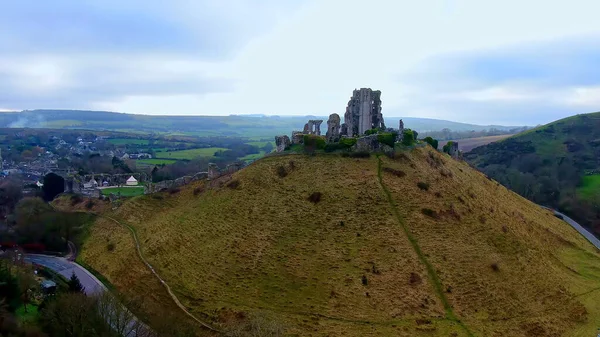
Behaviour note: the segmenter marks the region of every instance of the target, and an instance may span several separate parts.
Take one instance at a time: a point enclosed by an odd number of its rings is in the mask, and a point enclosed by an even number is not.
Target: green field
[[[249,141],[251,142],[246,142],[246,144],[259,147],[260,148],[264,147],[267,143],[271,143],[275,148],[275,142],[273,141]]]
[[[172,164],[176,162],[176,160],[168,159],[141,159],[137,160],[137,163],[147,164],[150,165],[167,165]]]
[[[239,160],[244,161],[253,161],[262,158],[265,154],[265,152],[264,151],[260,151],[260,153],[256,154],[250,154],[243,157],[240,157]]]
[[[110,143],[117,145],[133,144],[136,145],[147,145],[149,144],[149,140],[145,139],[137,139],[119,138],[115,138],[106,140]]]
[[[156,158],[169,159],[189,160],[193,159],[197,157],[210,157],[214,156],[214,153],[220,150],[224,151],[229,149],[224,148],[213,147],[209,148],[204,148],[184,150],[179,151],[165,152],[156,152]]]
[[[597,200],[600,195],[600,175],[590,175],[582,177],[581,186],[577,190],[578,194],[584,199],[589,200]]]
[[[38,314],[38,307],[31,304],[27,306],[27,311],[24,310],[26,309],[22,305],[18,308],[17,309],[15,313],[21,323],[25,324],[29,324],[33,323],[37,320]]]
[[[128,197],[136,196],[145,194],[144,193],[144,187],[140,186],[136,187],[118,187],[101,189],[101,193],[104,195],[108,195],[112,193],[116,195],[120,192],[121,196]]]

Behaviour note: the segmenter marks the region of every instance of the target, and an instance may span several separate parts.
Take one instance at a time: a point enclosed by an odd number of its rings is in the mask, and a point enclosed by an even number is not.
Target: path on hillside
[[[389,204],[396,219],[404,231],[407,238],[420,261],[426,268],[429,278],[432,282],[436,294],[442,303],[445,310],[447,319],[456,323],[465,331],[468,336],[475,336],[468,328],[455,314],[442,288],[441,281],[433,266],[422,251],[416,239],[412,234],[410,230],[399,213],[395,202],[389,190],[383,181],[382,174],[382,160],[378,157],[378,163],[377,174],[379,183],[383,190]]]
[[[553,209],[544,206],[540,206],[543,208],[552,211],[556,215],[560,215],[563,221],[567,222],[569,224],[583,236],[598,249],[600,249],[600,240],[582,226],[572,219],[566,215]]]
[[[149,269],[161,283],[165,288],[172,299],[179,308],[187,315],[195,321],[200,324],[206,328],[215,332],[222,332],[201,320],[188,311],[186,307],[182,304],[175,294],[172,291],[170,287],[160,276],[156,271],[144,257],[142,253],[137,235],[134,228],[128,225],[124,224],[117,220],[109,216],[103,215],[98,215],[110,220],[119,225],[126,228],[130,231],[133,237],[137,252],[137,254],[140,259]]]

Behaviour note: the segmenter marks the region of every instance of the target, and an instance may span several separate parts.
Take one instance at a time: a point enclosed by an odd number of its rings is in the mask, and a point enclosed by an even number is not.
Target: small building
[[[98,183],[93,177],[88,183],[84,183],[84,188],[89,188],[87,189],[94,188],[98,187]]]
[[[45,294],[51,294],[55,292],[57,287],[57,285],[55,282],[46,279],[41,282],[41,286],[42,290]]]
[[[109,182],[105,180],[105,181],[102,182],[102,186],[105,187],[109,186]]]
[[[131,186],[133,186],[138,185],[138,181],[132,176],[131,177],[127,179],[126,184],[126,185]]]

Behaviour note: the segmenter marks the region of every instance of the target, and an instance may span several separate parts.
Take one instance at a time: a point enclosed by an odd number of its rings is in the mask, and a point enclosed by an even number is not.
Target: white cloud
[[[573,88],[568,91],[564,97],[563,102],[570,105],[580,106],[584,108],[590,108],[596,111],[600,110],[600,86],[592,86],[590,87],[581,87]]]

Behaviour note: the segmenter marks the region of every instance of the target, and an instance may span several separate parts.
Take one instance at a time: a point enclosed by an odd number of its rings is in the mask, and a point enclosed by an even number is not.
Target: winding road
[[[600,249],[600,240],[587,230],[575,221],[566,215],[555,210],[544,206],[540,206],[543,208],[551,211],[556,215],[557,215],[561,216],[563,220],[569,224],[583,236],[598,249]]]
[[[92,295],[100,293],[108,289],[92,274],[84,268],[74,262],[72,262],[65,258],[46,255],[30,254],[26,254],[24,258],[25,262],[31,263],[43,266],[52,270],[63,276],[67,279],[71,277],[73,273],[78,277],[81,283],[85,288],[86,295]]]

